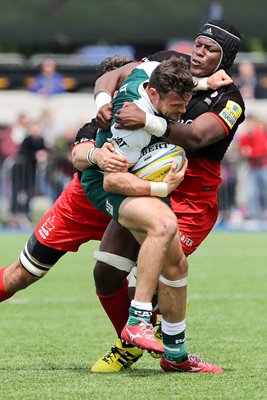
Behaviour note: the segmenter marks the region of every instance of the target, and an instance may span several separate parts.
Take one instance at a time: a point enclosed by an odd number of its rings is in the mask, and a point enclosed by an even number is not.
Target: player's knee
[[[178,266],[178,268],[180,275],[187,275],[188,273],[188,261],[185,255],[183,255],[180,260]]]
[[[99,295],[108,295],[113,293],[120,289],[123,285],[128,273],[124,271],[120,270],[109,265],[98,261],[95,266],[93,272],[96,290]]]
[[[178,231],[177,222],[176,218],[175,218],[171,216],[161,216],[157,221],[157,222],[154,227],[153,230],[158,239],[161,240],[169,242],[170,241],[174,238]]]
[[[94,277],[96,289],[99,294],[108,294],[112,293],[121,288],[123,284],[125,279],[135,264],[134,261],[128,259],[114,254],[101,251],[95,251],[94,256],[97,261],[94,270]]]
[[[27,244],[26,244],[23,250],[20,254],[19,259],[20,265],[31,275],[36,279],[34,280],[42,278],[50,269],[53,265],[54,264],[47,264],[38,260],[29,252]]]

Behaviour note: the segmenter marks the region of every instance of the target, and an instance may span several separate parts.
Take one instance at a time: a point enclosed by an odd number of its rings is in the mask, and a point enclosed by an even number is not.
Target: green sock
[[[139,323],[140,322],[140,318],[144,320],[148,323],[150,323],[152,312],[147,310],[141,310],[136,308],[132,306],[130,306],[129,311],[129,315],[128,322],[127,320],[128,325],[133,326]]]
[[[163,332],[163,336],[164,352],[164,357],[168,360],[173,362],[178,363],[182,362],[186,357],[187,353],[185,347],[185,331],[182,332],[176,335],[169,335]]]

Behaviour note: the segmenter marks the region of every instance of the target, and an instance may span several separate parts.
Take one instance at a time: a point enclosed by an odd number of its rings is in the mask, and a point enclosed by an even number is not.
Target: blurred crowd
[[[246,119],[237,133],[235,139],[229,149],[223,163],[222,176],[223,181],[219,193],[221,216],[222,219],[237,225],[244,221],[248,221],[252,224],[257,221],[265,222],[267,225],[267,125],[262,119],[251,115],[247,115]]]
[[[80,126],[65,128],[60,132],[54,123],[54,114],[49,110],[44,110],[38,119],[32,119],[24,112],[19,115],[14,123],[0,129],[0,164],[1,168],[0,195],[3,203],[8,204],[7,216],[1,217],[3,223],[7,224],[14,227],[24,227],[31,226],[33,222],[32,207],[32,200],[38,196],[44,196],[52,203],[55,201],[64,188],[72,178],[73,169],[70,157],[69,149],[75,138],[77,131]]]

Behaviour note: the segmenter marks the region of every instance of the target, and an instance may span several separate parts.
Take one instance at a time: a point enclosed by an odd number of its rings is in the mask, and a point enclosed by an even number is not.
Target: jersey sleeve
[[[238,90],[234,85],[229,85],[223,93],[219,97],[218,101],[214,103],[213,107],[210,110],[211,114],[212,112],[216,118],[221,122],[225,129],[227,134],[231,131],[237,129],[238,125],[244,121],[245,115],[244,117],[245,107],[244,102]]]
[[[136,69],[144,70],[145,73],[150,77],[150,76],[153,71],[159,64],[159,62],[155,61],[151,61],[147,62],[143,62],[136,67]]]
[[[95,143],[96,134],[98,129],[97,124],[96,126],[96,122],[94,119],[90,122],[85,124],[78,130],[75,140],[70,149],[71,152],[73,149],[73,148],[82,143],[90,141],[91,142]]]

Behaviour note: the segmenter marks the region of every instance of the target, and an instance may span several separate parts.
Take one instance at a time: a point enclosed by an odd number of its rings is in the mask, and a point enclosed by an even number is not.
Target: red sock
[[[2,302],[7,299],[13,296],[15,294],[11,292],[7,292],[4,286],[3,280],[4,276],[4,273],[5,269],[9,266],[6,266],[0,269],[0,302]]]
[[[119,337],[121,332],[125,325],[127,321],[129,314],[130,300],[128,294],[128,280],[125,278],[125,282],[122,288],[116,292],[109,295],[100,295],[98,292],[97,294],[102,305],[106,313],[114,327]]]

